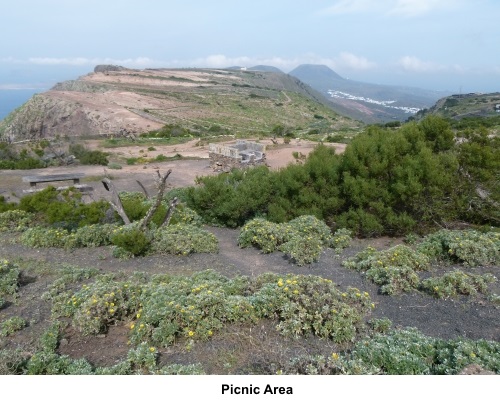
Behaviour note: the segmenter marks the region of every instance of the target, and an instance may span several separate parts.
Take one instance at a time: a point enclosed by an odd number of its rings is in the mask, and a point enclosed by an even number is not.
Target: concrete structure
[[[214,171],[223,171],[227,172],[234,168],[240,168],[251,167],[266,164],[265,145],[255,142],[240,140],[233,144],[229,145],[209,144],[209,151],[210,165]]]

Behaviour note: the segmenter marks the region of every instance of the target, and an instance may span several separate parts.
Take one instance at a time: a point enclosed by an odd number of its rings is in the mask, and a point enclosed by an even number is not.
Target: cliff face
[[[286,124],[290,126],[306,126],[313,121],[315,113],[331,115],[332,122],[340,127],[353,124],[350,120],[339,116],[331,110],[326,100],[319,94],[295,78],[281,73],[271,72],[249,72],[214,69],[156,69],[134,70],[113,66],[97,66],[94,72],[80,78],[58,84],[48,91],[35,96],[19,109],[0,122],[0,138],[12,141],[60,136],[111,135],[138,134],[158,129],[168,123],[200,130],[208,130],[215,125],[233,132],[269,131],[275,124]]]

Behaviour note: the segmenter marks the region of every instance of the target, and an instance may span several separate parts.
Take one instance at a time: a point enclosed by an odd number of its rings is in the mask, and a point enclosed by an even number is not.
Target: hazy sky
[[[11,0],[0,11],[0,89],[20,86],[41,86],[76,77],[91,71],[96,64],[109,63],[134,68],[157,67],[208,67],[251,66],[259,64],[273,65],[287,72],[303,63],[326,64],[343,77],[368,82],[414,86],[431,89],[470,92],[476,91],[491,92],[500,90],[500,0],[494,0],[265,0],[240,1],[212,0],[140,0]]]

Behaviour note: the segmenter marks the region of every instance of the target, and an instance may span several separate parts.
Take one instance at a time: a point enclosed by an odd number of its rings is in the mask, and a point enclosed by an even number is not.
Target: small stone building
[[[209,144],[209,149],[210,167],[212,167],[214,171],[222,171],[227,172],[234,168],[241,168],[252,167],[266,164],[265,145],[255,142],[251,142],[242,140],[238,140],[235,144],[227,145],[213,144]]]

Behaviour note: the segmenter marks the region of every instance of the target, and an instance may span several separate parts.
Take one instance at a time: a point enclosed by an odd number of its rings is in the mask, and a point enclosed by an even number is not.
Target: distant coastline
[[[2,120],[10,113],[14,110],[22,105],[26,102],[35,94],[45,91],[44,89],[0,89],[0,120]]]

